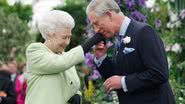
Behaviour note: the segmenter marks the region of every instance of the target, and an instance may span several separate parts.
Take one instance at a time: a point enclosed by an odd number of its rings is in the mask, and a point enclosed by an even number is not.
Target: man
[[[18,71],[18,68],[17,63],[15,59],[11,59],[8,63],[8,67],[10,67],[8,69],[10,70],[8,70],[11,75],[11,80],[13,83],[14,88],[15,87],[16,81],[18,74],[17,69]]]
[[[160,38],[152,28],[149,24],[142,23],[132,20],[124,15],[121,11],[117,3],[113,0],[92,0],[88,6],[86,11],[89,19],[94,27],[94,31],[102,33],[105,38],[115,37],[116,43],[115,41],[116,46],[116,50],[113,58],[114,59],[112,63],[113,67],[114,75],[109,78],[104,82],[104,86],[107,91],[116,90],[118,95],[119,101],[120,104],[175,104],[175,100],[168,80],[169,74],[167,59],[163,44]],[[100,70],[107,70],[103,68],[108,65],[103,62],[108,59],[104,58],[104,61],[100,55],[97,59],[101,65],[99,66]]]
[[[8,67],[7,65],[2,63],[2,65],[0,62],[0,104],[16,104],[16,94],[14,88],[12,80],[11,82],[10,73],[8,71]]]

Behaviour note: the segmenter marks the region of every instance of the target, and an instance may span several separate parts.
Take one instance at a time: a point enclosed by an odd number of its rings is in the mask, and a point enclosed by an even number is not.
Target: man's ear
[[[107,11],[106,14],[109,18],[112,22],[113,15],[111,11]]]

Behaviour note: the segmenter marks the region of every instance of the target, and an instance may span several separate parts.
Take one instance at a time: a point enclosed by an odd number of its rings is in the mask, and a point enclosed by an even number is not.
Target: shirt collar
[[[125,18],[122,23],[121,28],[120,26],[119,36],[125,36],[126,31],[131,21],[131,19],[126,16],[125,17]]]
[[[107,54],[104,55],[98,59],[97,59],[95,56],[94,61],[99,68],[100,66],[104,60],[107,56]]]

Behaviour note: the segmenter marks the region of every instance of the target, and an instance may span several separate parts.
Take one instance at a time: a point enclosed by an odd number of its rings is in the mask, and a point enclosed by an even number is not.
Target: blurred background
[[[90,38],[94,34],[93,30],[85,13],[86,7],[91,0],[0,0],[0,70],[4,69],[9,71],[11,74],[12,81],[16,84],[12,87],[16,88],[16,94],[22,96],[24,100],[26,85],[26,78],[22,77],[24,73],[26,59],[25,56],[25,50],[28,45],[33,42],[43,42],[42,38],[36,27],[36,22],[40,15],[42,15],[42,12],[55,9],[59,10],[63,10],[68,12],[72,15],[75,20],[76,24],[72,34],[72,40],[66,51],[84,42],[86,38]],[[121,8],[125,15],[138,21],[145,22],[151,25],[158,33],[164,42],[166,51],[168,56],[168,60],[170,71],[170,82],[172,86],[176,99],[177,104],[185,104],[185,0],[116,0]],[[93,64],[93,50],[86,55],[86,60],[84,65],[79,65],[77,66],[82,85],[81,90],[83,94],[83,104],[118,104],[118,99],[114,91],[110,93],[105,92],[102,86],[103,80],[97,71]],[[112,43],[108,42],[107,44],[110,48],[109,55],[111,55],[111,49]],[[7,96],[4,92],[0,91],[0,96]],[[24,101],[19,104],[24,104]],[[21,77],[21,80],[18,78]]]

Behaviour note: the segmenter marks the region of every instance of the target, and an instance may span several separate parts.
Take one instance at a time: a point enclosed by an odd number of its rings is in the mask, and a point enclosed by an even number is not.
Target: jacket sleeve
[[[65,53],[61,55],[55,54],[51,52],[47,52],[49,51],[44,47],[39,45],[33,45],[29,46],[26,52],[27,62],[27,70],[33,72],[31,73],[40,74],[50,74],[59,73],[66,70],[75,65],[79,63],[84,61],[84,55],[83,50],[81,46],[76,47]]]
[[[97,69],[100,73],[103,78],[104,80],[105,78],[105,80],[114,75],[114,71],[113,66],[114,65],[111,59],[110,57],[109,59],[108,55],[103,61],[102,64],[98,67],[96,64]]]
[[[137,42],[139,54],[143,63],[145,67],[144,71],[140,73],[136,73],[126,76],[126,83],[128,91],[128,92],[132,92],[138,90],[140,90],[146,88],[151,88],[157,85],[163,84],[164,83],[168,81],[169,73],[167,59],[165,51],[164,46],[161,39],[160,38],[150,26],[145,26],[137,33],[139,33]]]

